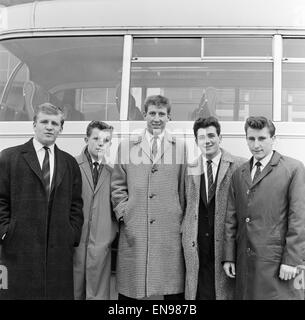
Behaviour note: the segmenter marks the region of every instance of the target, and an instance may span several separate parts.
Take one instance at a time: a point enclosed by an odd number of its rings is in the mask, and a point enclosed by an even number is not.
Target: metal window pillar
[[[281,98],[282,86],[282,63],[283,47],[283,43],[282,36],[280,35],[274,35],[273,40],[273,44],[272,49],[273,47],[273,120],[276,121],[281,121],[281,111],[282,107],[281,104],[282,96]]]
[[[124,38],[123,60],[122,72],[121,87],[120,108],[120,120],[127,120],[128,114],[129,91],[130,81],[130,72],[131,64],[132,52],[132,48],[133,40],[131,35],[125,35]]]

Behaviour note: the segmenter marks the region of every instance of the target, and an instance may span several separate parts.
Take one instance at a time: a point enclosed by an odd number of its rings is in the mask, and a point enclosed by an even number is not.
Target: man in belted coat
[[[117,229],[117,223],[112,213],[110,179],[113,168],[111,164],[107,161],[110,150],[113,127],[101,121],[93,120],[87,127],[85,140],[86,145],[81,154],[76,158],[81,170],[83,186],[82,189],[82,196],[84,203],[84,224],[82,230],[82,234],[79,246],[75,248],[74,259],[74,285],[75,299],[98,300],[110,300],[111,262],[111,245],[116,235]]]
[[[300,161],[284,156],[273,150],[273,145],[275,137],[275,128],[272,122],[264,117],[249,117],[245,124],[245,129],[248,147],[254,157],[237,169],[233,175],[230,188],[225,226],[225,236],[223,261],[226,274],[231,278],[236,278],[235,298],[248,300],[261,299],[276,300],[303,299],[304,291],[299,289],[298,279],[295,279],[299,266],[303,264],[305,244],[305,171],[304,166]]]
[[[81,190],[82,186],[80,170],[76,161],[72,156],[58,148],[55,144],[56,139],[63,127],[64,120],[62,110],[48,103],[39,106],[35,111],[33,127],[36,135],[25,144],[3,150],[0,156],[0,228],[1,264],[6,266],[8,274],[8,288],[0,291],[0,299],[73,299],[73,249],[79,243],[83,221]]]
[[[147,124],[147,128],[141,135],[122,142],[118,151],[118,158],[113,170],[112,181],[112,202],[117,219],[120,223],[120,232],[118,248],[117,271],[117,286],[119,294],[119,299],[139,299],[147,297],[163,295],[165,299],[183,299],[184,285],[184,263],[181,240],[181,223],[184,213],[185,206],[184,191],[184,178],[186,163],[186,148],[183,142],[171,136],[165,129],[170,113],[170,101],[165,97],[158,95],[148,97],[144,103],[145,117]]]
[[[196,142],[202,153],[194,162],[188,165],[186,180],[187,206],[182,228],[183,236],[182,240],[183,244],[186,267],[186,276],[185,295],[186,299],[213,300],[222,300],[233,299],[235,281],[227,277],[222,267],[221,261],[223,252],[223,241],[224,223],[229,187],[231,178],[234,171],[246,160],[232,155],[220,147],[221,139],[221,128],[217,118],[211,116],[207,118],[200,118],[195,121],[193,128]]]

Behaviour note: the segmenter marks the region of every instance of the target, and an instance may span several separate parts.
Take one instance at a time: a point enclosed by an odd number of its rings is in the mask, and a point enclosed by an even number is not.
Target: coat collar
[[[42,185],[44,185],[43,181],[42,172],[39,163],[38,159],[33,143],[33,138],[30,139],[30,140],[23,145],[22,151],[21,151],[25,160],[28,164],[29,166],[39,179],[41,181]],[[54,145],[55,164],[54,169],[55,170],[54,174],[55,180],[53,177],[52,188],[57,187],[61,182],[67,167],[64,155],[60,151],[56,145]]]
[[[196,191],[195,191],[199,198],[200,183],[201,175],[204,173],[202,159],[201,155],[198,157],[192,162],[188,164],[188,175],[192,177],[191,178],[195,186]],[[221,184],[231,164],[235,161],[232,155],[225,150],[221,148],[222,155],[219,163],[217,180],[216,191],[216,198],[218,193],[219,187]]]
[[[249,188],[251,188],[255,186],[263,179],[272,171],[274,166],[277,166],[282,156],[277,151],[273,151],[273,155],[270,161],[264,169],[256,180],[254,184],[252,184],[251,173],[252,165],[253,161],[253,157],[248,161],[241,166],[241,173]]]
[[[166,151],[173,145],[176,144],[176,138],[170,134],[167,130],[165,130],[163,142],[164,142],[164,148],[162,148],[162,152],[158,154],[156,158],[153,160],[152,156],[151,158],[150,146],[145,136],[145,129],[141,134],[136,136],[132,136],[130,139],[131,143],[135,145],[139,145],[140,147],[147,156],[151,161],[154,164],[158,162],[163,156]]]
[[[85,153],[86,147],[85,145],[80,155],[76,157],[76,160],[79,165],[83,170],[90,186],[92,190],[92,192],[96,193],[100,188],[108,174],[111,174],[113,167],[109,162],[105,163],[102,171],[100,174],[96,188],[94,189],[93,179],[90,164],[87,157]]]

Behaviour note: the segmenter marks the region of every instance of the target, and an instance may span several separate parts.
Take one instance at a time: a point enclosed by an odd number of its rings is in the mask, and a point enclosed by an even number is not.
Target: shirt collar
[[[222,154],[222,153],[221,149],[220,152],[212,159],[210,160],[212,160],[212,164],[217,166],[218,167]],[[208,160],[202,153],[203,164],[205,165]]]
[[[146,128],[145,132],[145,136],[148,142],[151,143],[151,142],[154,137]],[[162,140],[163,139],[165,134],[165,130],[164,130],[157,136],[160,140],[161,142]]]
[[[42,144],[34,137],[33,140],[33,145],[36,152],[36,153],[40,151],[42,148],[43,150],[44,145]],[[54,144],[53,144],[49,146],[48,147],[51,154],[54,154]]]
[[[270,152],[270,154],[269,154],[264,158],[260,160],[255,160],[257,159],[253,158],[254,160],[253,159],[253,164],[252,168],[254,168],[257,162],[259,161],[264,168],[267,164],[268,164],[272,157],[274,152],[272,152],[274,151]]]

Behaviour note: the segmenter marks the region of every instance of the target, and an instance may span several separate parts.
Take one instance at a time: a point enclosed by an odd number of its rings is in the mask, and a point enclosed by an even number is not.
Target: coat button
[[[247,248],[247,253],[250,253],[251,251],[251,249],[249,248]]]
[[[155,221],[155,219],[151,219],[150,222],[150,224],[153,224]]]
[[[250,218],[246,218],[245,220],[247,223],[250,222]]]
[[[209,235],[209,233],[206,233],[205,236],[208,237]]]
[[[250,191],[251,190],[247,190],[246,194],[249,195]]]
[[[158,170],[154,165],[151,170],[152,173],[154,173],[158,171]]]
[[[154,196],[155,198],[155,194],[150,194],[149,197],[151,200]]]
[[[195,247],[195,241],[192,242],[192,247]]]

